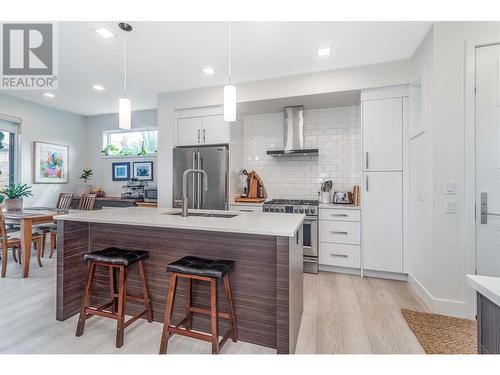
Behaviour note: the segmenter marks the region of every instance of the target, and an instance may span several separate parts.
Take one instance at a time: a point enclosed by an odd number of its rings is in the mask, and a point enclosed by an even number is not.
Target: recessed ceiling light
[[[215,70],[211,67],[203,67],[202,70],[205,75],[210,76],[214,75],[215,74]]]
[[[111,31],[106,28],[102,27],[95,29],[95,32],[105,39],[107,39],[111,38],[115,36],[115,34],[111,32]]]
[[[97,84],[95,85],[93,85],[92,88],[97,91],[103,91],[106,89],[102,86]]]
[[[45,93],[42,95],[48,98],[55,98],[55,95],[51,93]]]
[[[330,47],[327,47],[323,48],[319,48],[317,51],[317,55],[320,57],[329,56],[331,51]]]

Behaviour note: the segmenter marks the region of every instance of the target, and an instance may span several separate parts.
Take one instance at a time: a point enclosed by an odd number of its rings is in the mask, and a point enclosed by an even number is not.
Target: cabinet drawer
[[[242,205],[241,205],[231,205],[230,207],[231,211],[248,212],[263,212],[263,206]]]
[[[327,242],[347,244],[360,245],[360,223],[358,222],[329,221],[320,220],[319,225],[319,232],[320,242]]]
[[[332,209],[323,209],[323,208],[319,210],[319,220],[328,220],[351,221],[355,221],[359,222],[361,217],[360,210]]]
[[[320,242],[319,247],[319,262],[320,264],[345,267],[360,268],[360,246],[356,245],[334,244],[330,243],[326,243]]]

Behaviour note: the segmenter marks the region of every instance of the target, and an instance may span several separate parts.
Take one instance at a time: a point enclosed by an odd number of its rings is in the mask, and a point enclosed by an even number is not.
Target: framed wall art
[[[68,183],[69,169],[69,147],[66,145],[62,145],[50,143],[35,141],[34,146],[33,179],[33,183],[59,184]]]

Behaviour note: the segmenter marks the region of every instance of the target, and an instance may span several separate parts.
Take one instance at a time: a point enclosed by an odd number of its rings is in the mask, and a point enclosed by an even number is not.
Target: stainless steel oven
[[[265,202],[263,208],[264,212],[285,213],[300,213],[306,215],[303,225],[303,272],[308,273],[318,273],[318,200],[299,200],[273,199],[273,200]]]

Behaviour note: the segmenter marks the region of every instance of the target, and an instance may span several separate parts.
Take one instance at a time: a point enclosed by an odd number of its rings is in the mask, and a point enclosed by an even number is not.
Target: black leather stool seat
[[[167,272],[174,272],[184,274],[216,278],[222,278],[234,269],[234,261],[228,260],[217,260],[205,259],[191,256],[187,256],[167,265]]]
[[[84,256],[84,261],[91,261],[107,263],[117,265],[121,265],[128,266],[140,260],[146,259],[149,255],[149,251],[139,250],[125,250],[117,248],[112,247],[86,254]]]

